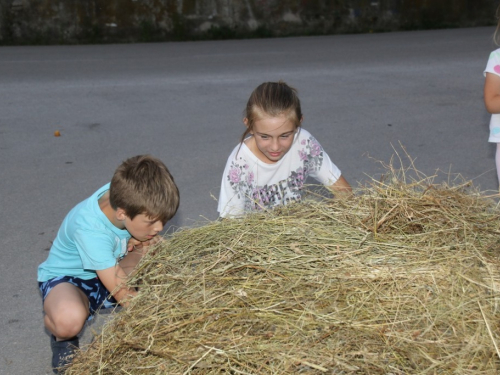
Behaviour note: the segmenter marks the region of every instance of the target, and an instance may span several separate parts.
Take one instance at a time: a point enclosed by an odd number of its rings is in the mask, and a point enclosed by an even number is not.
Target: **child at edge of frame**
[[[496,143],[495,161],[498,180],[500,184],[500,48],[498,48],[490,53],[486,67],[483,73],[485,77],[484,92],[484,100],[487,111],[491,114],[491,117],[489,127],[490,132],[488,141],[492,143]],[[497,7],[496,13],[496,17],[498,21],[496,29],[493,37],[494,43],[498,46],[500,46],[500,6]]]
[[[149,247],[161,240],[160,234],[165,224],[176,214],[179,204],[179,192],[172,176],[163,162],[148,155],[138,155],[125,160],[115,171],[111,181],[96,191],[93,195],[76,205],[67,215],[63,221],[52,245],[47,259],[38,266],[38,284],[42,295],[45,327],[51,334],[50,340],[53,372],[57,374],[64,374],[64,368],[70,364],[75,351],[79,346],[78,336],[87,320],[91,320],[99,308],[109,308],[119,304],[126,308],[130,299],[136,295],[137,291],[126,286],[126,280]]]
[[[218,202],[218,211],[221,218],[239,217],[247,213],[270,208],[301,200],[306,179],[310,176],[328,188],[336,195],[352,195],[352,188],[317,140],[307,131],[301,127],[303,116],[297,90],[282,81],[277,82],[264,82],[253,91],[246,105],[243,122],[246,128],[238,144],[228,158],[222,178],[220,194]]]

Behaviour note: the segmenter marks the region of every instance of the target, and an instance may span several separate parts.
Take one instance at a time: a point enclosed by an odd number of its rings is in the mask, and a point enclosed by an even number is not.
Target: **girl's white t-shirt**
[[[309,176],[314,178],[323,185],[330,186],[336,182],[342,174],[339,168],[332,162],[319,143],[308,131],[301,129],[295,134],[291,148],[278,162],[271,164],[264,163],[254,155],[250,149],[243,143],[236,146],[229,157],[223,174],[218,205],[218,210],[221,217],[231,217],[240,216],[245,213],[273,207],[279,205],[285,205],[290,202],[300,200],[302,196],[304,183]]]

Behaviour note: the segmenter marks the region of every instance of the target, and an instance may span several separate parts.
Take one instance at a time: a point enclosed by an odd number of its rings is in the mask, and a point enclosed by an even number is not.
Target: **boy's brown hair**
[[[160,220],[164,224],[174,216],[179,206],[179,192],[172,176],[163,162],[149,155],[138,155],[125,160],[116,170],[112,178],[110,188],[110,203],[114,210],[122,208],[130,219],[140,214],[144,214],[152,219]]]

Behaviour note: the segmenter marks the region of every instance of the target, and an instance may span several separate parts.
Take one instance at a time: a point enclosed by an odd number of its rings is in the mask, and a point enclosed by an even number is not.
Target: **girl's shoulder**
[[[299,128],[298,133],[297,131],[298,137],[303,138],[308,138],[312,136],[312,134],[310,132],[303,128]]]
[[[251,162],[255,162],[256,158],[256,157],[244,142],[240,143],[238,143],[232,151],[228,159],[228,163],[247,164],[245,163]]]
[[[302,128],[301,127],[297,133],[297,136],[296,136],[298,143],[301,143],[301,141],[314,140],[316,140],[314,136],[308,131]]]

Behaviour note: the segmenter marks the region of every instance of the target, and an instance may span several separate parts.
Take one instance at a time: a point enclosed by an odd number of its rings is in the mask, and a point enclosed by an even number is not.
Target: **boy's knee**
[[[67,313],[59,314],[51,318],[51,319],[47,316],[45,317],[47,325],[55,336],[60,339],[69,339],[74,337],[78,335],[82,329],[88,316],[87,312],[73,310],[73,311]],[[47,322],[47,320],[48,319],[51,321]]]

